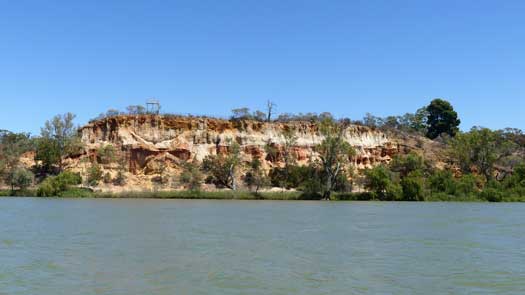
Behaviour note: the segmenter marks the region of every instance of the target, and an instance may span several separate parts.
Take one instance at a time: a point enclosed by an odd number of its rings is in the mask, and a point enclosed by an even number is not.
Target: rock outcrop
[[[220,119],[199,117],[140,115],[128,115],[112,117],[92,122],[80,129],[81,139],[86,148],[85,153],[75,159],[69,159],[70,167],[85,172],[82,163],[88,163],[82,159],[95,159],[100,148],[109,145],[115,146],[121,159],[125,159],[128,174],[136,179],[137,185],[144,186],[139,179],[147,179],[157,173],[159,164],[164,164],[172,173],[177,173],[183,163],[190,160],[201,161],[208,155],[227,153],[232,142],[237,142],[241,148],[242,159],[247,162],[254,158],[260,159],[264,168],[269,169],[283,165],[282,157],[270,157],[265,146],[271,146],[278,151],[282,150],[284,140],[283,131],[290,130],[297,138],[296,144],[292,149],[299,165],[305,165],[316,158],[315,146],[322,142],[323,138],[316,123],[308,122],[272,123],[245,120],[233,121]],[[357,154],[351,160],[358,170],[389,162],[395,154],[408,152],[412,149],[401,141],[378,130],[358,125],[350,125],[345,131],[345,140],[355,148]],[[110,172],[115,166],[107,165],[103,167]]]

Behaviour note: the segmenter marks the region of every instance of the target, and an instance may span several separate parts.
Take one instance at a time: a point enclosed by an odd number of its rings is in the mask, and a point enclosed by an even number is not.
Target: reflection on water
[[[388,294],[525,294],[525,204],[434,203],[306,202],[150,200],[113,200],[0,198],[0,294],[37,294],[41,295],[80,294]]]

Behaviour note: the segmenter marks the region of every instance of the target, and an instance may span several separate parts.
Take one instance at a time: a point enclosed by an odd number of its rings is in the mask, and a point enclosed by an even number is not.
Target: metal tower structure
[[[150,98],[146,103],[147,109],[147,113],[152,114],[156,114],[157,116],[160,112],[161,107],[160,104],[159,100],[157,100],[153,98]]]

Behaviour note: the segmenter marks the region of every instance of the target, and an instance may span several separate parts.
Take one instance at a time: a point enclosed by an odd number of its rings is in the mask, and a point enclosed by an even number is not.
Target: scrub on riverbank
[[[71,198],[130,198],[173,199],[205,199],[230,200],[322,200],[321,194],[309,194],[299,191],[261,192],[257,193],[248,191],[175,191],[134,191],[113,193],[109,192],[98,192],[80,188],[74,188],[62,192],[56,197]],[[525,197],[508,195],[488,196],[482,193],[457,196],[438,193],[426,196],[424,201],[431,202],[525,202]],[[365,192],[359,193],[333,193],[331,197],[332,201],[383,201],[373,197],[373,194]],[[36,190],[13,191],[9,190],[0,190],[0,197],[34,197],[38,195]]]

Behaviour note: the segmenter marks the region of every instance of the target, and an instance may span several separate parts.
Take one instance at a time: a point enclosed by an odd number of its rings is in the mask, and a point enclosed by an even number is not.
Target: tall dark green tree
[[[427,134],[427,138],[434,139],[444,133],[454,137],[459,130],[458,127],[462,121],[459,120],[457,112],[453,109],[452,105],[448,101],[441,99],[434,99],[427,108],[428,115],[427,120],[428,127]]]

